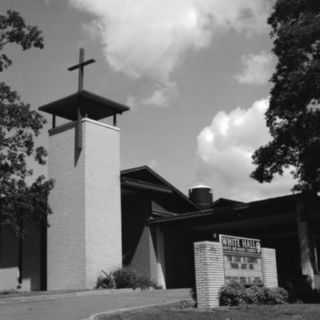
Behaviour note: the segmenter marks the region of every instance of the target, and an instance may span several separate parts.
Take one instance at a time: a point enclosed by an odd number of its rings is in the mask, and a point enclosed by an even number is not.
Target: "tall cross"
[[[95,62],[95,60],[94,59],[90,59],[86,61],[85,60],[85,52],[84,48],[80,48],[79,57],[79,63],[68,68],[69,71],[73,71],[77,69],[79,70],[78,75],[78,92],[79,92],[83,89],[84,77],[84,67]],[[81,118],[80,105],[77,110],[77,126],[76,131],[77,129],[76,138],[76,147],[79,152],[82,148],[82,133]]]
[[[68,68],[69,71],[73,71],[77,69],[79,69],[78,78],[78,91],[80,91],[83,89],[84,75],[84,67],[95,62],[95,60],[94,59],[90,59],[86,61],[85,60],[85,52],[84,48],[80,48],[79,57],[79,63]]]

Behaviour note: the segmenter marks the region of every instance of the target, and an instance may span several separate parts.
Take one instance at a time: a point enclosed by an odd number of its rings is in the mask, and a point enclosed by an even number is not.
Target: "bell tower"
[[[55,179],[55,186],[49,197],[49,203],[53,213],[48,217],[49,226],[47,232],[47,289],[52,290],[93,288],[101,270],[109,271],[121,266],[122,260],[121,227],[120,152],[120,130],[116,123],[117,115],[129,110],[128,107],[87,91],[83,89],[84,66],[96,62],[92,59],[85,61],[84,56],[84,50],[80,48],[80,56],[79,63],[68,70],[79,70],[79,83],[77,92],[39,108],[39,110],[52,115],[52,127],[49,131],[49,144],[48,171],[49,177]],[[56,117],[60,117],[69,121],[64,124],[56,126]],[[109,125],[99,120],[113,116],[113,125]]]

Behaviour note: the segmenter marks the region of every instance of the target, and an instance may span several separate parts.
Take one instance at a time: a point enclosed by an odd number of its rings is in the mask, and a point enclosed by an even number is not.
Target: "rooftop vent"
[[[210,187],[205,185],[198,185],[191,187],[189,190],[189,196],[190,200],[196,204],[200,209],[208,209],[212,207],[213,205],[213,196]]]

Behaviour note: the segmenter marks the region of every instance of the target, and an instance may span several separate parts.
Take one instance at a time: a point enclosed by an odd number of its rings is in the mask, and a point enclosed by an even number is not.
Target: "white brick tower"
[[[79,68],[79,92],[39,108],[40,110],[53,115],[53,128],[49,130],[49,150],[48,169],[49,177],[55,179],[55,186],[49,197],[49,204],[53,212],[49,217],[49,227],[47,231],[47,289],[52,290],[93,288],[101,270],[109,271],[122,265],[120,166],[120,130],[116,125],[116,115],[128,110],[129,108],[91,93],[82,89],[83,73],[83,67],[93,61],[85,61],[81,50],[79,65],[69,69]],[[55,122],[56,115],[71,121],[63,125],[56,127]],[[113,115],[113,125],[108,125],[102,122],[96,121]]]

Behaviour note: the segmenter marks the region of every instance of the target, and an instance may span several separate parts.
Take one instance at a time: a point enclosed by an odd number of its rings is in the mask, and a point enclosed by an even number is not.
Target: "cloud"
[[[274,68],[274,56],[270,53],[263,51],[257,54],[250,54],[242,56],[242,60],[243,68],[242,72],[235,76],[235,79],[240,83],[245,84],[262,85],[267,84],[273,72]]]
[[[139,97],[131,95],[127,97],[127,105],[136,108],[140,106],[166,107],[168,107],[172,101],[177,95],[178,91],[175,83],[174,82],[170,82],[165,85],[158,85],[151,94],[145,97]]]
[[[151,105],[160,107],[164,107],[168,106],[168,98],[166,95],[165,91],[161,88],[154,91],[151,96],[143,100],[142,103],[146,105]]]
[[[105,57],[109,64],[115,71],[122,72],[134,78],[146,77],[166,85],[170,80],[171,73],[183,59],[184,54],[189,50],[199,50],[210,45],[213,36],[216,32],[232,30],[239,32],[247,33],[266,32],[266,19],[268,15],[271,1],[259,0],[138,0],[134,1],[124,0],[69,0],[72,6],[92,14],[94,26],[89,31],[98,33],[102,43]],[[157,101],[161,98],[160,93],[156,93]]]
[[[268,106],[268,99],[264,99],[255,102],[252,106],[247,109],[237,108],[228,113],[221,111],[214,117],[210,125],[204,128],[198,136],[197,140],[199,163],[198,178],[199,182],[208,184],[212,186],[215,193],[220,197],[227,197],[246,201],[288,193],[292,186],[292,179],[287,171],[283,177],[276,177],[271,184],[261,184],[250,178],[249,175],[254,169],[251,158],[252,154],[256,148],[268,142],[271,138],[265,123],[264,114]]]

